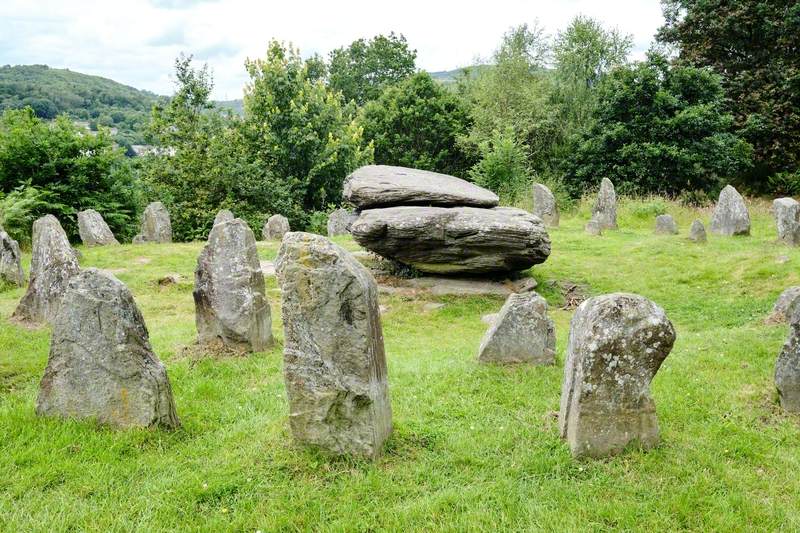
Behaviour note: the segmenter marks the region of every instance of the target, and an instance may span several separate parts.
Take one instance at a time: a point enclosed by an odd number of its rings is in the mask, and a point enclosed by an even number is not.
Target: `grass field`
[[[191,277],[202,243],[83,249],[82,265],[112,270],[132,291],[146,319],[156,354],[166,363],[183,428],[172,432],[157,430],[115,431],[88,423],[36,418],[33,405],[48,353],[49,331],[21,329],[6,322],[23,290],[0,293],[0,530],[5,531],[527,531],[662,531],[686,529],[706,531],[800,530],[800,418],[779,412],[773,382],[773,365],[789,328],[763,323],[779,292],[800,282],[800,251],[777,244],[775,228],[765,204],[752,205],[753,237],[710,237],[708,245],[697,245],[684,238],[694,217],[709,221],[710,211],[693,211],[659,200],[626,201],[620,208],[620,230],[591,238],[581,229],[589,214],[585,205],[552,230],[553,252],[549,260],[531,271],[551,306],[558,337],[556,367],[500,367],[476,365],[477,347],[486,327],[479,318],[503,305],[499,297],[435,297],[415,299],[381,295],[395,429],[382,458],[375,463],[328,458],[294,446],[289,436],[280,347],[246,357],[215,357],[181,349],[195,340]],[[562,297],[549,281],[584,283],[591,294],[621,291],[640,293],[661,305],[675,325],[679,339],[651,386],[661,425],[662,445],[648,452],[632,451],[604,461],[574,461],[557,433],[557,412],[571,310],[561,310]],[[679,220],[682,236],[654,236],[653,217],[665,208]],[[279,300],[274,277],[267,280],[275,336],[282,343]],[[154,280],[173,271],[185,276],[183,283],[161,289]],[[278,246],[261,243],[261,258],[274,259]],[[433,300],[447,305],[426,313],[422,306]],[[338,241],[351,249],[358,248],[346,238]]]

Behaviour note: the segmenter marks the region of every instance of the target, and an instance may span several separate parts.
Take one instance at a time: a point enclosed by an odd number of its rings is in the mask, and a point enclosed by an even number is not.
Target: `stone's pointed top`
[[[215,226],[220,223],[227,222],[234,220],[235,217],[231,210],[225,209],[221,209],[215,217],[213,224]]]
[[[541,296],[533,292],[510,295],[482,339],[479,349],[478,360],[484,363],[528,363],[542,365],[549,365],[555,363],[555,334],[554,323],[547,315],[547,303]]]
[[[617,229],[616,195],[613,183],[607,178],[603,178],[601,184],[596,201],[592,210],[592,220],[599,226],[600,230],[609,229]]]
[[[92,209],[88,209],[78,213],[78,226],[80,238],[85,246],[92,246],[118,245],[119,243],[100,213]]]
[[[713,213],[710,225],[711,232],[717,234],[726,236],[743,235],[750,235],[750,217],[744,199],[732,185],[726,185],[720,193],[718,202]]]
[[[344,182],[343,199],[360,209],[404,205],[423,205],[493,207],[498,205],[499,199],[495,193],[459,178],[429,171],[394,166],[371,165],[358,168]]]
[[[688,238],[694,242],[703,243],[707,242],[707,237],[705,227],[701,220],[695,220],[691,225]]]
[[[149,204],[146,208],[143,214],[142,219],[141,233],[136,236],[133,241],[136,244],[151,242],[158,243],[168,243],[172,242],[172,235],[171,222],[169,213],[161,201],[157,201]]]
[[[539,183],[534,183],[532,188],[533,196],[533,214],[542,219],[546,226],[551,227],[558,227],[559,223],[559,213],[555,197],[546,185]]]

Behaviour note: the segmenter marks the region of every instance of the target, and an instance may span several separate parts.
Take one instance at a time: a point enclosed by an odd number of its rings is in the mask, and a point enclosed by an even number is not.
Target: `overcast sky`
[[[402,2],[339,0],[250,1],[246,0],[79,0],[1,0],[0,5],[0,64],[43,64],[101,76],[161,94],[173,93],[172,68],[174,58],[183,51],[212,66],[215,79],[214,99],[240,99],[247,78],[243,65],[245,58],[263,57],[269,38],[293,42],[305,57],[314,53],[325,55],[332,49],[360,38],[393,31],[405,35],[411,47],[418,51],[417,66],[431,71],[452,69],[472,64],[476,57],[489,57],[508,27],[538,20],[550,34],[564,28],[576,14],[585,14],[634,37],[636,59],[643,56],[663,20],[659,0],[495,0],[467,1],[406,0]]]

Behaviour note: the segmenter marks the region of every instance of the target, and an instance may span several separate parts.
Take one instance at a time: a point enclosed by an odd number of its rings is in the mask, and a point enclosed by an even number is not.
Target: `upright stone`
[[[286,233],[290,231],[290,226],[287,218],[279,214],[275,214],[270,217],[264,225],[262,229],[262,239],[267,241],[276,240],[281,240]]]
[[[668,214],[656,216],[656,220],[655,233],[658,234],[669,235],[673,235],[678,234],[678,228],[677,224],[672,216]]]
[[[691,225],[688,238],[694,242],[703,243],[707,242],[707,237],[705,227],[701,220],[695,220]]]
[[[328,237],[332,237],[340,235],[345,235],[350,233],[350,227],[354,221],[359,217],[351,211],[343,208],[339,208],[329,214],[327,225],[327,231]]]
[[[78,213],[78,225],[79,235],[84,245],[89,246],[118,245],[119,243],[100,213],[92,209],[88,209]]]
[[[786,411],[796,413],[800,412],[800,314],[795,306],[789,319],[790,327],[790,333],[776,361],[775,376],[775,382],[779,395],[780,404]]]
[[[590,219],[585,225],[584,229],[587,234],[594,236],[602,236],[602,227],[601,223],[594,219]]]
[[[485,363],[529,363],[541,365],[555,364],[555,330],[553,321],[547,315],[548,306],[546,300],[535,292],[510,294],[495,320],[484,336],[479,348],[478,361]]]
[[[213,224],[215,226],[219,224],[224,222],[228,222],[234,220],[235,218],[234,214],[230,210],[226,209],[221,209],[215,217]]]
[[[798,303],[800,303],[800,286],[793,286],[784,290],[779,296],[774,305],[769,319],[774,322],[788,322],[790,317],[793,316],[798,307]]]
[[[164,205],[160,202],[152,202],[145,209],[142,220],[141,233],[134,238],[134,243],[145,243],[149,242],[160,243],[168,243],[172,242],[172,234],[170,216]]]
[[[24,271],[21,265],[21,252],[17,241],[11,238],[4,230],[0,229],[0,281],[19,287],[25,286],[25,276]]]
[[[294,232],[284,236],[276,262],[276,269],[282,292],[282,308],[285,334],[284,369],[290,413],[290,427],[297,442],[315,446],[335,454],[350,454],[375,458],[381,453],[382,447],[392,430],[391,409],[388,391],[387,373],[376,283],[370,272],[346,251],[323,237],[306,233]]]
[[[675,330],[662,309],[650,300],[634,294],[617,293],[590,298],[580,305],[572,319],[564,373],[559,420],[561,436],[566,439],[574,456],[602,457],[619,453],[629,444],[636,443],[645,449],[657,445],[659,438],[658,423],[654,404],[649,391],[650,382],[671,350],[675,339]]]
[[[27,290],[11,317],[17,321],[35,323],[52,322],[58,312],[68,281],[80,271],[75,253],[68,240],[66,235],[59,222],[53,215],[47,215],[35,221],[33,225],[32,254],[30,280]]]
[[[601,229],[617,229],[616,195],[613,183],[607,178],[603,178],[599,191],[597,199],[592,211],[592,219],[598,223]]]
[[[193,293],[195,304],[198,341],[203,344],[219,342],[226,346],[242,351],[261,351],[272,345],[271,318],[269,305],[265,295],[265,282],[258,256],[253,232],[241,218],[214,225],[209,235],[208,242],[199,256],[195,273],[195,287]]]
[[[750,235],[750,219],[748,211],[743,198],[733,186],[727,185],[720,193],[718,201],[712,216],[710,227],[711,232],[717,234],[726,236],[741,235]]]
[[[780,198],[773,201],[773,209],[775,217],[779,239],[786,244],[793,246],[800,245],[800,204],[792,198]]]
[[[532,188],[533,194],[533,214],[542,219],[546,226],[551,227],[559,227],[559,213],[556,200],[550,189],[546,186],[540,183],[535,183]]]
[[[70,280],[62,306],[54,320],[49,359],[41,384],[36,406],[37,415],[82,419],[87,418],[118,427],[179,426],[166,369],[153,353],[143,318],[128,288],[111,274],[90,267]]]

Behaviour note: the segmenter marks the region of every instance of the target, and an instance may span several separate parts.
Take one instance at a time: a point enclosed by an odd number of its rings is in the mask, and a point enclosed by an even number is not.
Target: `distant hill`
[[[219,108],[224,109],[228,109],[232,110],[236,114],[243,115],[243,99],[236,99],[235,100],[217,101],[214,102]]]
[[[482,71],[491,68],[491,65],[473,65],[469,66],[447,71],[441,71],[429,72],[432,78],[444,84],[450,84],[455,82],[465,71],[469,71],[470,76],[475,77]]]

